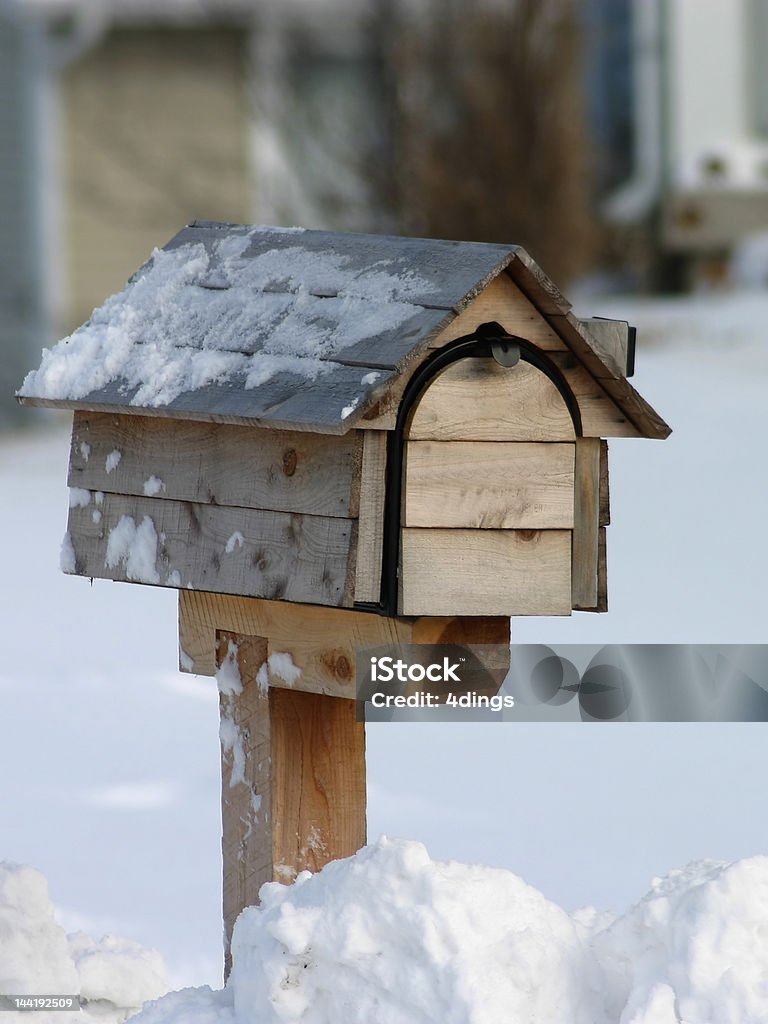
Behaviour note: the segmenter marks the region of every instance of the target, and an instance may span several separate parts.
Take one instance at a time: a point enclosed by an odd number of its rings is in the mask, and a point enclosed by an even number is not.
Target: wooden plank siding
[[[491,529],[521,528],[525,529],[572,528],[574,519],[574,444],[524,442],[408,441],[406,453],[404,526]]]
[[[600,506],[599,490],[600,474],[600,438],[578,438],[575,447],[575,516],[572,546],[572,603],[574,608],[591,608],[597,606],[598,576],[598,545]]]
[[[413,414],[408,432],[410,440],[567,441],[575,438],[574,427],[565,402],[554,383],[545,375],[530,364],[522,362],[513,368],[504,368],[489,358],[467,358],[454,363],[444,370],[428,388]]]
[[[592,606],[574,606],[575,610],[594,613],[603,613],[608,611],[607,568],[607,540],[606,529],[601,527],[598,532],[597,551],[597,578],[596,601]]]
[[[144,417],[78,412],[73,425],[68,482],[73,489],[68,528],[78,574],[97,577],[341,607],[353,604],[363,444],[363,434],[357,431],[338,437],[183,421],[163,421]],[[149,547],[150,561],[128,551],[118,558],[119,525],[125,516],[122,531],[127,539]]]
[[[405,478],[401,540],[400,612],[405,615],[446,614],[570,614],[572,609],[599,610],[605,602],[605,533],[599,529],[608,519],[607,444],[595,432],[634,435],[635,429],[571,354],[550,350],[580,402],[585,436],[577,438],[565,401],[550,378],[531,364],[521,363],[508,371],[489,359],[466,359],[451,366],[430,385],[412,415],[405,452]]]
[[[528,362],[506,369],[489,359],[470,358],[449,366],[426,390],[414,412],[408,430],[401,543],[400,612],[406,615],[571,614],[571,542],[574,519],[575,429],[564,399],[551,379]]]
[[[562,373],[579,406],[584,436],[599,437],[638,437],[642,435],[621,409],[616,405],[602,385],[584,367],[573,354],[558,352],[550,352],[549,356]]]
[[[609,477],[608,444],[607,440],[601,440],[600,445],[600,476],[599,487],[600,491],[599,526],[604,527],[610,525],[610,494]]]
[[[440,332],[431,344],[431,348],[439,348],[456,339],[472,333],[483,323],[497,322],[510,334],[524,338],[543,350],[568,350],[565,344],[507,274],[500,274],[445,328]]]
[[[357,431],[341,437],[176,420],[170,421],[144,417],[77,412],[74,417],[68,485],[91,490],[143,496],[153,496],[199,503],[353,518],[357,513],[363,435]]]
[[[332,517],[238,508],[129,495],[104,494],[100,501],[70,508],[68,529],[74,552],[76,573],[85,576],[246,595],[339,606],[352,604],[351,577],[354,572],[356,521]]]
[[[338,697],[355,697],[355,653],[362,648],[411,643],[509,644],[509,618],[504,616],[399,618],[381,616],[347,609],[336,609],[193,591],[181,590],[179,596],[180,670],[209,676],[215,673],[214,653],[216,629],[222,629],[244,634],[266,636],[269,654],[288,655],[298,674],[287,680],[273,670],[269,671],[269,687],[296,689]]]
[[[376,431],[365,431],[364,435],[360,495],[358,542],[355,583],[355,601],[367,603],[377,603],[380,597],[384,533],[384,515],[386,490],[387,434]]]
[[[571,530],[489,530],[408,528],[402,531],[401,615],[451,615],[459,609],[466,615],[566,615],[571,614]]]
[[[376,603],[380,594],[388,435],[379,431],[352,431],[342,436],[86,412],[75,415],[68,477],[73,494],[69,531],[77,574],[274,601],[350,609],[355,602]],[[547,375],[525,361],[510,369],[479,357],[452,364],[430,385],[415,409],[405,436],[399,614],[410,616],[569,614],[572,608],[593,609],[601,604],[599,585],[605,558],[597,530],[608,518],[606,444],[595,437],[577,438],[564,398]],[[601,427],[619,412],[567,352],[552,352],[581,391],[582,409]],[[342,669],[350,664],[346,653],[317,675],[333,693],[351,684]]]

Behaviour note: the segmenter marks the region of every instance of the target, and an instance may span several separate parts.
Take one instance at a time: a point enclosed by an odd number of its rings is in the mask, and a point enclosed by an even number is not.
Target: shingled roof
[[[570,314],[568,303],[519,246],[196,222],[182,230],[135,274],[124,290],[108,299],[81,328],[44,353],[41,367],[27,376],[18,395],[21,402],[59,407],[129,412],[340,433],[348,431],[385,396],[392,384],[425,356],[431,340],[455,318],[492,279],[505,270],[645,437],[664,437],[670,430],[629,384],[584,326]]]

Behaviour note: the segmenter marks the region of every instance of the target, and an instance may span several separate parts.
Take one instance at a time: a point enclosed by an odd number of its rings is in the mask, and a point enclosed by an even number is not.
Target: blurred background
[[[163,951],[174,983],[220,983],[220,827],[217,693],[210,681],[177,673],[175,592],[63,576],[57,554],[66,521],[69,418],[17,407],[12,395],[45,346],[72,330],[187,221],[208,219],[522,243],[572,300],[579,314],[629,319],[639,330],[637,387],[674,428],[668,442],[612,440],[608,614],[513,620],[515,643],[764,643],[768,566],[765,471],[768,289],[768,60],[768,0],[0,0],[0,637],[0,808],[0,855],[43,870],[65,928],[126,935]],[[509,867],[571,911],[583,903],[620,910],[645,892],[651,878],[701,856],[728,860],[768,851],[768,817],[762,813],[768,755],[762,723],[623,725],[512,724],[445,727],[384,725],[368,729],[369,832],[422,839],[434,855]]]
[[[768,222],[768,68],[760,59],[768,40],[768,4],[763,0],[95,0],[0,0],[0,424],[21,420],[11,395],[46,344],[75,327],[181,226],[195,218],[521,243],[565,291],[580,278],[614,289],[677,290],[724,281],[734,245]]]

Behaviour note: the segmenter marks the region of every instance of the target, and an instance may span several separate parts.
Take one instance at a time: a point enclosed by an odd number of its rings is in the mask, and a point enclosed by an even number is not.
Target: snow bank
[[[699,863],[655,881],[649,894],[616,922],[592,910],[570,916],[509,871],[432,861],[421,843],[381,840],[352,858],[331,864],[315,876],[303,872],[291,887],[273,883],[261,888],[262,905],[244,910],[234,927],[232,975],[225,990],[191,989],[165,997],[136,1016],[134,1024],[279,1024],[501,1024],[509,1021],[548,1024],[764,1024],[768,1018],[768,857],[756,857],[730,865]]]
[[[351,858],[330,864],[316,876],[304,871],[292,886],[271,883],[262,888],[262,906],[245,910],[238,920],[233,939],[233,971],[224,994],[200,988],[165,998],[135,1018],[137,1024],[184,1021],[325,1024],[459,1024],[520,1020],[553,1024],[565,1011],[571,1024],[599,1024],[593,1012],[598,993],[598,976],[570,916],[508,871],[432,861],[420,843],[383,839]]]
[[[768,856],[758,856],[727,865],[710,862],[695,863],[654,881],[650,893],[623,917],[594,937],[595,950],[604,972],[610,1019],[626,1024],[765,1024],[768,1017]]]
[[[292,886],[272,882],[261,889],[261,906],[246,908],[236,923],[232,944],[233,968],[227,987],[219,992],[203,986],[159,996],[166,987],[160,956],[125,940],[107,937],[98,942],[80,933],[67,937],[55,922],[44,878],[31,868],[0,864],[0,993],[81,994],[87,1001],[78,1019],[121,1023],[146,1000],[152,1000],[131,1019],[138,1024],[507,1024],[767,1024],[768,1015],[768,856],[757,856],[731,864],[699,862],[654,881],[650,893],[616,921],[590,908],[570,916],[510,871],[431,860],[422,844],[383,838],[347,860],[333,862],[316,875],[303,871]],[[51,1024],[63,1024],[68,1015],[56,1012]]]
[[[36,869],[0,861],[0,994],[80,995],[85,1002],[82,1011],[41,1011],[34,1014],[35,1024],[63,1024],[68,1020],[84,1022],[97,1020],[103,1024],[121,1024],[148,1000],[155,999],[167,990],[164,964],[159,954],[122,938],[107,935],[98,942],[81,932],[68,936],[56,922],[45,878]],[[21,1014],[10,1013],[8,1024]]]

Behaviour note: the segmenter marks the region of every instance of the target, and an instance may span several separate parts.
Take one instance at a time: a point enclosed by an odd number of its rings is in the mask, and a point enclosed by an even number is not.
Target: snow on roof
[[[27,376],[19,393],[23,398],[96,406],[129,407],[340,427],[352,415],[376,402],[397,370],[491,277],[507,264],[516,247],[272,228],[199,223],[185,229],[152,257],[121,291],[95,310],[90,320],[43,355],[41,367]]]
[[[215,421],[261,423],[276,427],[345,433],[383,398],[395,380],[427,356],[431,340],[505,268],[520,289],[644,437],[666,437],[670,429],[604,356],[588,328],[569,313],[569,304],[523,249],[511,245],[327,232],[301,229],[197,222],[185,228],[139,270],[124,289],[95,310],[90,320],[43,355],[41,366],[27,376],[18,395],[22,402],[93,410],[133,412]]]

